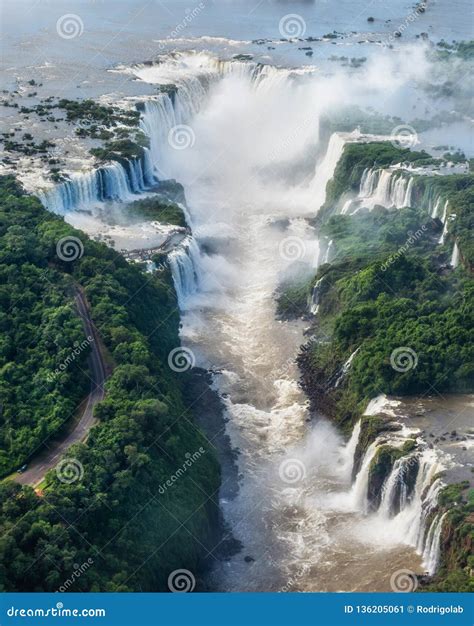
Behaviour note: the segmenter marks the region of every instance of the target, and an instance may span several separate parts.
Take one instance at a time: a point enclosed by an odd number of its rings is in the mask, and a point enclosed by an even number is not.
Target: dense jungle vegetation
[[[1,417],[2,471],[4,475],[24,461],[41,441],[70,419],[80,398],[88,391],[86,351],[59,376],[48,377],[75,343],[85,339],[81,324],[73,305],[72,288],[82,288],[90,306],[91,315],[105,346],[112,373],[106,384],[106,399],[95,408],[98,421],[85,443],[72,446],[66,455],[83,465],[83,477],[72,484],[63,483],[52,469],[37,492],[7,479],[0,483],[0,588],[4,590],[57,591],[80,564],[91,563],[68,591],[165,591],[168,574],[181,566],[196,572],[205,547],[215,531],[217,491],[221,474],[212,448],[195,424],[181,393],[187,374],[173,372],[168,365],[168,352],[178,345],[179,316],[169,270],[151,276],[101,243],[97,243],[45,210],[36,198],[26,195],[11,176],[0,178],[2,302],[2,413]],[[62,237],[76,237],[82,242],[84,254],[71,263],[58,258],[56,244]],[[159,489],[198,450],[197,461],[168,489]]]

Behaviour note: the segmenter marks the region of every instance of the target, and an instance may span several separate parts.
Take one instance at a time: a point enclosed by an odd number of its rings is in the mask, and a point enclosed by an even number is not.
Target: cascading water
[[[145,101],[142,128],[150,136],[150,158],[157,177],[177,178],[185,187],[191,224],[195,235],[168,256],[182,314],[182,338],[200,365],[214,371],[214,385],[226,408],[226,429],[233,446],[239,449],[238,464],[241,477],[237,496],[221,500],[225,520],[243,546],[243,551],[215,564],[209,578],[210,587],[221,590],[278,590],[296,576],[295,590],[352,589],[353,577],[340,565],[355,555],[353,532],[362,511],[369,519],[377,519],[378,512],[370,514],[367,497],[370,465],[380,443],[377,439],[368,450],[352,487],[351,478],[361,425],[357,424],[346,446],[330,424],[323,419],[310,427],[307,402],[297,384],[298,374],[294,360],[303,339],[303,324],[276,321],[274,297],[281,276],[298,266],[303,273],[315,274],[315,232],[302,218],[312,217],[325,200],[325,190],[350,135],[332,134],[324,156],[316,162],[316,154],[320,154],[318,108],[328,104],[314,74],[237,62],[220,63],[208,55],[177,55],[155,67],[140,68],[136,73],[149,82],[177,85],[177,90]],[[405,202],[411,185],[403,175],[392,190],[391,173],[366,171],[362,187],[372,195],[383,194],[387,202]],[[387,588],[387,554],[386,545],[368,555],[361,547],[360,577]],[[185,149],[174,149],[169,133],[178,125],[189,126]],[[420,501],[419,490],[414,489],[411,498],[399,496],[400,515],[407,512],[414,500]],[[317,312],[320,280],[313,289],[312,310]],[[303,564],[309,564],[304,576],[296,574]],[[406,551],[403,558],[413,559],[414,551]],[[314,163],[305,169],[291,164]],[[397,539],[389,542],[391,547],[404,543]],[[341,520],[340,506],[346,514]]]
[[[378,171],[371,168],[366,168],[363,173],[360,186],[359,197],[364,198],[371,197],[374,193],[376,187],[376,183],[378,178]]]
[[[320,300],[320,286],[323,281],[324,277],[318,279],[315,284],[313,288],[311,296],[310,311],[313,315],[317,314],[319,310]]]
[[[200,252],[196,241],[191,237],[187,237],[180,245],[168,255],[168,260],[172,273],[173,280],[179,304],[181,309],[185,308],[187,298],[198,290],[202,285],[203,280],[200,262]]]
[[[444,226],[443,229],[442,233],[439,239],[439,244],[444,244],[448,229],[448,221],[447,217],[448,209],[448,200],[446,200],[444,206],[443,210],[443,214],[441,220]]]
[[[391,193],[392,181],[392,173],[386,170],[380,170],[379,176],[378,183],[372,198],[370,200],[370,206],[380,205],[386,207],[390,206],[392,203]],[[364,198],[363,203],[367,202]]]
[[[348,480],[351,480],[354,466],[355,455],[358,443],[360,438],[361,428],[361,421],[359,420],[353,428],[351,436],[344,449],[342,457],[344,471],[346,475]]]
[[[431,218],[433,218],[433,219],[437,217],[439,208],[441,201],[440,197],[439,196],[434,204],[431,214]]]
[[[342,154],[346,140],[340,133],[333,133],[330,138],[326,154],[323,160],[317,167],[309,189],[310,193],[314,196],[314,205],[318,209],[324,202],[326,194],[326,184],[331,177]],[[328,246],[326,257],[329,258],[329,251],[333,241],[331,241]]]
[[[411,206],[413,185],[414,181],[413,177],[408,177],[403,174],[396,175],[391,170],[376,168],[366,168],[363,173],[357,198],[347,200],[341,211],[342,214],[353,214],[363,207],[372,210],[377,204],[386,208],[400,208]]]
[[[328,263],[330,258],[331,249],[333,245],[333,240],[330,240],[328,244],[323,263]]]
[[[406,188],[405,194],[402,201],[401,206],[397,205],[397,208],[408,207],[412,206],[411,203],[412,199],[412,195],[414,183],[414,178],[410,176],[407,187]]]
[[[423,565],[429,575],[433,575],[436,571],[439,563],[440,553],[440,541],[444,520],[447,514],[447,511],[441,515],[435,516],[428,531],[423,554]]]
[[[117,162],[60,185],[42,196],[47,205],[58,212],[108,199],[124,199],[152,184],[155,178],[176,178],[185,185],[189,206],[189,220],[196,237],[187,237],[168,257],[183,320],[182,337],[195,353],[198,364],[215,369],[214,384],[226,406],[228,433],[234,446],[240,448],[239,471],[243,477],[237,498],[222,503],[225,519],[253,559],[251,571],[241,554],[215,566],[210,583],[221,590],[277,590],[303,563],[316,564],[323,553],[332,564],[337,591],[354,583],[340,578],[339,558],[353,554],[351,533],[360,512],[372,520],[379,516],[405,530],[407,523],[423,528],[435,505],[437,489],[420,479],[409,498],[403,486],[402,460],[387,481],[380,511],[369,513],[368,490],[371,463],[381,442],[377,440],[368,448],[352,487],[351,479],[361,427],[358,423],[345,447],[331,425],[322,420],[307,432],[308,404],[297,384],[298,374],[293,360],[303,339],[302,327],[276,322],[273,296],[281,274],[298,262],[314,273],[314,231],[301,218],[313,215],[324,202],[326,186],[351,135],[332,134],[324,156],[303,177],[292,171],[292,184],[281,177],[289,163],[314,158],[319,129],[310,74],[306,75],[247,63],[220,63],[203,54],[199,59],[182,58],[141,70],[154,82],[175,83],[177,90],[144,100],[141,128],[151,139],[142,161],[131,163],[125,168]],[[410,203],[411,179],[383,170],[365,170],[361,183],[360,199],[371,197],[376,205],[403,206]],[[387,565],[383,550],[364,565],[366,578],[379,577]],[[324,589],[328,579],[326,571],[305,576],[298,584],[301,589]],[[338,523],[341,504],[348,517],[346,530],[332,547],[328,528]],[[185,149],[175,149],[170,134],[179,125],[188,126]],[[305,469],[297,485],[285,465],[288,452],[295,458],[288,460]],[[312,312],[316,313],[319,305],[319,280],[312,293]],[[285,250],[286,241],[302,242],[296,256]],[[420,551],[419,541],[422,530],[409,543]],[[342,378],[349,368],[355,352],[344,365]],[[260,142],[255,145],[254,132],[258,127]],[[257,500],[263,504],[257,510],[252,504]],[[284,217],[288,226],[278,226]],[[325,261],[330,261],[328,244]],[[275,126],[286,131],[275,133]]]
[[[370,473],[370,466],[377,453],[377,450],[380,444],[379,440],[375,440],[368,447],[361,465],[361,467],[356,477],[350,493],[351,504],[354,509],[368,514],[369,508],[368,492]]]
[[[408,500],[407,496],[408,492],[408,487],[406,481],[406,476],[411,463],[414,461],[414,457],[408,456],[396,460],[392,470],[383,487],[381,501],[379,509],[381,515],[389,518],[393,515],[394,511],[399,511],[404,509]]]
[[[393,438],[393,433],[387,433],[387,437],[381,436],[369,445],[364,455],[358,472],[350,490],[341,501],[343,510],[349,507],[361,512],[365,516],[368,534],[376,537],[379,533],[384,540],[390,538],[402,544],[413,546],[423,559],[423,566],[431,576],[436,570],[439,554],[440,535],[444,514],[432,517],[438,506],[438,495],[444,484],[438,475],[445,467],[437,452],[428,448],[422,440],[418,440],[423,449],[405,455],[395,461],[382,487],[380,501],[376,511],[370,513],[375,503],[369,501],[369,485],[371,478],[371,467],[380,447],[389,445],[399,449],[407,439],[401,438]],[[351,441],[351,447],[355,438],[360,439],[360,423],[355,426]]]
[[[336,380],[334,384],[334,387],[338,387],[348,372],[351,366],[353,360],[356,355],[360,349],[360,345],[349,357],[343,365],[339,374],[338,375]]]
[[[453,268],[457,267],[459,263],[459,257],[460,255],[459,248],[456,242],[454,242],[452,254],[450,264]]]
[[[60,183],[48,189],[37,192],[39,198],[45,207],[53,212],[64,215],[69,211],[82,207],[89,207],[95,203],[107,200],[126,200],[131,198],[134,193],[139,193],[145,190],[146,186],[142,166],[139,160],[128,161],[127,170],[118,161],[81,174],[72,175],[70,179]]]

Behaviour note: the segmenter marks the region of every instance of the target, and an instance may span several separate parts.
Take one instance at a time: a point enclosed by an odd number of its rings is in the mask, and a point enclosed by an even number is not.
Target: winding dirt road
[[[94,406],[104,398],[104,384],[107,376],[96,330],[91,319],[85,298],[78,289],[75,296],[76,307],[81,318],[86,337],[92,337],[91,346],[91,353],[88,360],[91,374],[91,391],[79,406],[82,413],[71,431],[66,434],[63,439],[54,439],[46,443],[44,448],[30,461],[26,470],[22,473],[15,475],[14,480],[19,483],[34,486],[38,485],[43,479],[47,471],[54,467],[59,461],[61,457],[71,445],[85,440],[90,429],[96,421],[93,416]]]

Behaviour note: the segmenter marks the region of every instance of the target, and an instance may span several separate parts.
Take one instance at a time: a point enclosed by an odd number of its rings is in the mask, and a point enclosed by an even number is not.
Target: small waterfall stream
[[[431,216],[433,219],[437,217],[439,208],[441,201],[440,197],[438,197],[435,202],[431,213]]]
[[[436,572],[439,563],[440,551],[440,541],[444,520],[447,514],[447,511],[441,515],[435,516],[432,522],[426,537],[425,546],[423,552],[423,565],[430,576]]]
[[[457,242],[454,242],[453,249],[451,257],[450,264],[454,269],[458,266],[460,254],[459,249]]]
[[[442,233],[439,239],[439,244],[444,244],[445,239],[448,231],[448,221],[447,217],[448,211],[448,200],[446,200],[444,205],[443,212],[441,219],[442,222],[444,226],[443,229]]]
[[[318,279],[315,284],[312,291],[311,297],[310,308],[310,312],[314,315],[318,314],[320,303],[320,287],[325,277],[321,277],[323,278]]]
[[[351,480],[354,466],[355,454],[357,446],[358,445],[361,431],[361,421],[359,420],[354,427],[351,436],[349,440],[344,448],[343,455],[343,462],[344,470],[346,474],[348,479]]]

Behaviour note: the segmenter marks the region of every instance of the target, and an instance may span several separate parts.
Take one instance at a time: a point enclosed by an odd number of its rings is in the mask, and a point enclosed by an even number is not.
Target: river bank
[[[189,584],[194,584],[218,529],[218,506],[213,497],[219,490],[220,472],[213,448],[195,424],[183,396],[187,375],[180,367],[179,315],[170,271],[166,267],[151,275],[102,243],[95,242],[42,207],[38,199],[27,195],[12,177],[0,177],[3,245],[2,272],[9,284],[7,326],[14,356],[4,352],[3,388],[7,396],[2,409],[10,435],[8,449],[2,456],[4,472],[19,466],[41,442],[53,449],[55,431],[74,414],[75,404],[81,402],[83,383],[89,382],[85,348],[72,360],[71,353],[84,341],[82,323],[73,305],[71,285],[79,285],[88,299],[91,320],[109,355],[111,374],[98,391],[101,400],[95,407],[87,439],[62,451],[55,468],[47,473],[39,492],[8,480],[1,482],[2,574],[0,586],[9,591],[58,591],[83,562],[91,565],[68,585],[67,591],[169,591],[177,571],[189,570]],[[13,342],[12,337],[27,336],[23,342]],[[56,554],[52,568],[50,554]]]
[[[388,144],[349,145],[337,166],[333,182],[328,185],[328,197],[318,220],[321,235],[330,243],[331,254],[300,295],[301,306],[314,317],[307,334],[311,337],[298,358],[302,374],[301,382],[310,399],[313,412],[327,414],[348,434],[360,431],[354,453],[353,485],[362,491],[362,506],[386,521],[387,533],[414,546],[423,557],[423,568],[430,575],[419,580],[430,589],[470,589],[470,547],[472,540],[472,396],[451,394],[472,390],[468,330],[473,325],[471,260],[469,243],[465,248],[461,265],[451,251],[459,245],[456,235],[469,212],[467,200],[473,192],[471,173],[434,178],[440,197],[419,194],[416,167],[408,177],[396,177],[406,158]],[[369,181],[371,169],[362,161],[366,153],[379,164],[388,151],[399,165],[395,171],[380,169],[374,185]],[[288,292],[280,294],[280,311],[288,311]],[[351,153],[358,154],[357,169],[346,169]],[[442,203],[450,209],[439,218],[434,207]],[[431,179],[425,174],[422,187],[428,187]],[[400,206],[395,194],[400,183]],[[414,504],[419,497],[419,510]]]

